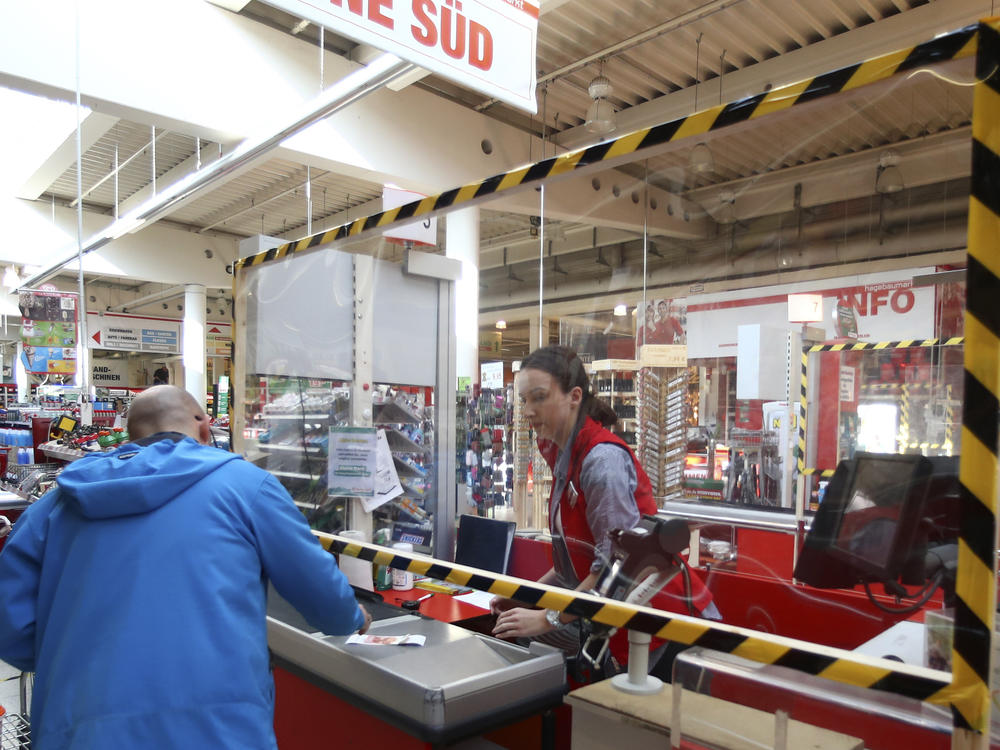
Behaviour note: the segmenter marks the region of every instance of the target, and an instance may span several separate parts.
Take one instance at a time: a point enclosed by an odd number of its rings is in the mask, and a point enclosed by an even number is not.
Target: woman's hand
[[[492,614],[499,614],[501,613],[519,606],[517,603],[510,599],[498,596],[494,596],[490,603],[490,610]]]
[[[553,629],[546,619],[544,610],[517,607],[500,612],[492,634],[500,638],[532,637],[548,632]]]

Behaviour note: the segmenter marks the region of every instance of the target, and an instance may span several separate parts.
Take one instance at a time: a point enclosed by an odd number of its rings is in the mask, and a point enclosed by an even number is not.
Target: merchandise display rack
[[[513,399],[513,426],[512,435],[514,474],[513,489],[513,503],[518,529],[548,529],[548,500],[552,479],[551,470],[538,450],[533,431],[523,412],[523,406],[520,399]]]
[[[637,453],[640,462],[650,479],[654,494],[661,502],[683,499],[683,476],[686,454],[687,437],[688,387],[688,368],[675,368],[643,367],[637,374],[640,423]]]
[[[260,376],[257,398],[247,407],[250,412],[246,437],[255,440],[253,453],[248,456],[253,462],[273,475],[285,486],[298,506],[304,510],[315,513],[325,504],[327,473],[327,445],[330,425],[347,424],[351,391],[340,381],[319,381],[310,379],[272,376]]]
[[[778,433],[762,430],[750,430],[735,428],[730,431],[729,441],[730,459],[726,475],[725,498],[728,502],[753,505],[778,505],[780,501],[781,461],[778,451]]]
[[[488,515],[499,506],[504,506],[512,502],[516,475],[511,447],[514,438],[510,425],[513,419],[513,385],[500,388],[484,388],[467,396],[465,407],[465,423],[460,425],[460,433],[465,435],[466,450],[461,462],[465,466],[462,481],[470,490],[471,499],[479,515]]]
[[[430,549],[431,527],[431,513],[433,509],[433,494],[427,480],[434,441],[433,422],[427,415],[427,408],[419,394],[407,394],[387,386],[377,386],[373,402],[373,423],[376,429],[384,431],[403,493],[395,498],[390,503],[375,510],[375,528],[391,526],[407,532],[408,538],[427,538],[427,544],[417,544],[417,549],[425,551]]]

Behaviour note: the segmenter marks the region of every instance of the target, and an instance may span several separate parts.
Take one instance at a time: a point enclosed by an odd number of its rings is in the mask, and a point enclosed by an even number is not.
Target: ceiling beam
[[[235,143],[263,130],[310,99],[320,88],[317,47],[309,42],[200,0],[150,4],[138,15],[131,0],[94,0],[81,17],[81,68],[87,71],[80,97],[85,105],[98,112],[217,142]],[[382,91],[288,140],[274,155],[373,182],[390,182],[431,195],[520,165],[541,151],[541,141],[489,117],[412,86],[400,92]],[[45,24],[39,24],[35,8],[16,3],[4,11],[4,23],[0,25],[0,84],[66,101],[75,99],[76,37],[73,14],[53,13]],[[359,68],[355,63],[329,52],[323,58],[325,80],[337,80]],[[146,62],[122,67],[121,60]]]
[[[595,226],[626,230],[641,236],[644,230],[653,235],[662,235],[687,239],[695,239],[707,236],[710,226],[701,207],[682,197],[652,185],[644,185],[643,181],[618,170],[609,170],[597,174],[560,180],[546,186],[544,212],[543,218],[563,221],[584,223]],[[511,212],[541,214],[539,195],[536,191],[523,191],[486,205],[488,207]],[[657,207],[647,211],[645,205]]]
[[[800,81],[898,49],[902,49],[928,40],[943,31],[949,31],[978,21],[987,11],[982,0],[949,0],[945,2],[933,2],[851,30],[808,46],[778,56],[725,75],[726,100],[734,101],[788,84]],[[619,112],[617,116],[618,132],[629,132],[683,117],[694,111],[695,85],[683,90],[662,96]],[[554,143],[572,149],[593,142],[593,136],[583,125],[562,131],[551,138]]]
[[[36,200],[63,174],[76,163],[76,132],[74,128],[64,140],[38,167],[17,191],[17,198]],[[84,154],[119,121],[118,117],[92,111],[81,120],[81,149]]]

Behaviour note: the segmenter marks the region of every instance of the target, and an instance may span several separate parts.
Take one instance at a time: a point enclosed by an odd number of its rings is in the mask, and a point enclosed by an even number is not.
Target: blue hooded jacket
[[[127,444],[110,453],[85,457],[69,465],[58,477],[58,486],[22,513],[0,556],[0,658],[22,670],[36,672],[31,714],[32,744],[36,750],[98,748],[275,748],[272,683],[266,636],[266,585],[268,580],[313,626],[329,634],[348,634],[363,625],[363,616],[332,555],[323,550],[284,488],[269,474],[232,454],[187,439],[161,439],[148,445]]]

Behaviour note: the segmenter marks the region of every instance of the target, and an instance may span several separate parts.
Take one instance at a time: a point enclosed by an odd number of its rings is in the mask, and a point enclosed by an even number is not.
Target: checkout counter
[[[489,612],[438,593],[409,611],[391,602],[417,599],[427,593],[418,589],[410,591],[386,591],[383,602],[370,592],[359,592],[359,600],[374,617],[368,635],[421,635],[426,640],[423,646],[347,644],[347,636],[326,636],[315,632],[276,592],[269,592],[268,638],[273,657],[276,691],[275,728],[281,750],[314,748],[331,739],[341,746],[420,748],[450,746],[500,729],[522,735],[521,747],[556,747],[553,710],[562,703],[565,687],[565,667],[561,651],[538,643],[526,648],[475,631],[488,628]]]

